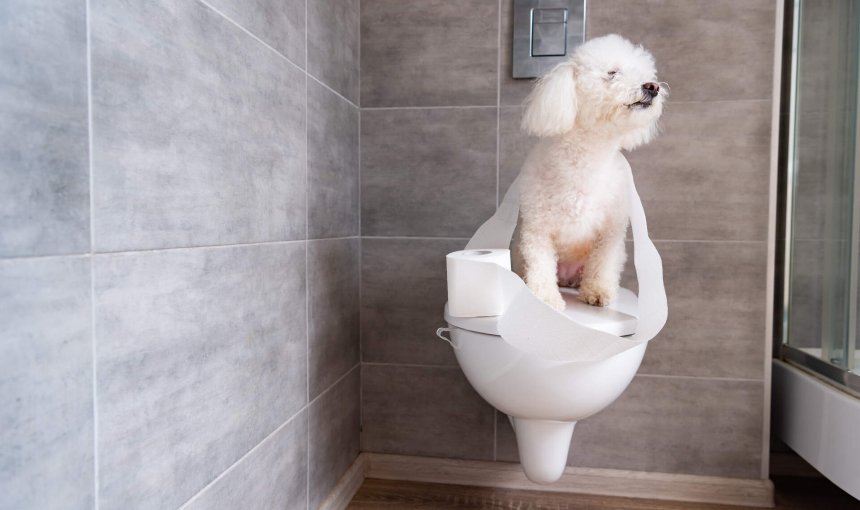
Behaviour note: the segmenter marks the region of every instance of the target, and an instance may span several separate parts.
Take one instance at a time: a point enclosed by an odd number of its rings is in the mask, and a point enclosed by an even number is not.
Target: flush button
[[[564,8],[534,8],[531,13],[531,57],[540,57],[563,56],[566,54],[568,9]]]

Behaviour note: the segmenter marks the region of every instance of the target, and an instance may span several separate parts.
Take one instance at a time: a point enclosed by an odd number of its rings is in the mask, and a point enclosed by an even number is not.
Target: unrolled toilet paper
[[[510,249],[481,249],[457,251],[447,255],[448,310],[450,315],[458,317],[500,316],[505,310],[506,303],[505,294],[499,268],[503,269],[507,272],[511,271]]]

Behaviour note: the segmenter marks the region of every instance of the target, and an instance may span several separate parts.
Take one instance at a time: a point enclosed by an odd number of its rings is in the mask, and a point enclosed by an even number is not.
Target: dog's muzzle
[[[642,98],[635,102],[628,105],[627,106],[631,108],[647,108],[651,106],[654,100],[654,98],[658,96],[660,88],[658,84],[653,82],[649,82],[642,85],[641,89],[642,93]]]

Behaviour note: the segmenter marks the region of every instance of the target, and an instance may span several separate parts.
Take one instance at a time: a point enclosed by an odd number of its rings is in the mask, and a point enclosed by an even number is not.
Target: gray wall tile
[[[215,8],[299,66],[305,68],[306,40],[305,0],[202,0]],[[307,0],[309,4],[313,4],[316,0]]]
[[[650,233],[653,239],[736,240],[766,241],[768,216],[770,128],[771,101],[744,101],[737,102],[669,104],[661,122],[663,131],[655,141],[630,153],[628,157],[636,178],[636,184],[647,214]]]
[[[775,3],[770,0],[603,0],[589,3],[586,30],[589,39],[610,33],[618,33],[647,48],[655,56],[660,79],[670,84],[672,101],[705,101],[739,99],[769,99],[772,95],[774,33],[775,27]]]
[[[538,138],[528,136],[525,132],[520,129],[520,124],[523,111],[523,107],[503,107],[500,109],[499,128],[499,203],[503,198],[510,185],[519,174],[529,152],[536,143]]]
[[[99,410],[100,495],[101,508],[121,508],[130,501],[140,502],[142,508],[174,507],[184,502],[305,405],[307,401],[305,251],[304,242],[221,248],[205,248],[97,256],[95,263],[96,318]]]
[[[472,389],[459,367],[431,367],[364,364],[362,368],[362,424],[361,443],[363,451],[469,459],[492,460],[494,435],[494,410]]]
[[[193,2],[94,0],[91,5],[93,98],[94,216],[96,249],[106,251],[297,239],[305,236],[306,191],[304,74],[202,4]]]
[[[302,509],[307,508],[308,416],[306,411],[302,411],[264,440],[212,485],[207,487],[183,508],[189,510],[235,510]]]
[[[359,115],[358,109],[313,80],[308,81],[308,157],[309,187],[309,236],[313,238],[357,235],[359,231]]]
[[[497,117],[495,108],[469,109],[364,110],[361,121],[361,147],[362,169],[361,179],[362,235],[396,235],[469,237],[495,209],[496,163],[496,131]]]
[[[669,306],[668,322],[660,334],[649,345],[640,373],[655,374],[756,379],[762,378],[765,350],[765,308],[767,303],[766,280],[767,247],[765,242],[656,242],[663,261],[664,279]],[[632,249],[630,253],[624,283],[628,284],[635,276],[632,263]],[[634,285],[624,285],[634,289]]]
[[[360,369],[357,365],[350,373],[328,391],[310,405],[310,477],[309,490],[310,508],[317,509],[359,455],[360,413]]]
[[[309,314],[309,385],[310,399],[314,398],[342,376],[360,360],[359,325],[359,239],[354,239],[310,241],[308,256]]]
[[[0,105],[0,242],[0,256],[17,256],[80,253],[89,251],[89,173],[87,119],[86,4],[78,1],[10,0],[0,4]]]
[[[615,403],[599,414],[578,423],[575,430],[568,463],[575,466],[744,478],[759,478],[761,466],[761,433],[763,382],[746,381],[638,376]],[[513,432],[503,413],[498,413],[498,460],[514,461],[518,460]]]
[[[473,0],[466,6],[461,0],[429,0],[413,1],[391,0],[362,0],[361,5],[361,101],[362,107],[398,106],[495,105],[497,100],[498,25],[499,7],[498,0]]]
[[[90,288],[90,260],[83,257],[0,261],[0,401],[0,509],[92,509],[94,484],[92,352]]]
[[[501,105],[520,106],[530,92],[534,84],[534,79],[512,79],[513,68],[512,59],[513,25],[513,0],[501,0],[501,56],[500,93],[499,101]],[[587,11],[590,11],[592,3],[589,3]]]
[[[443,310],[447,299],[445,254],[465,248],[467,239],[424,240],[418,239],[366,239],[362,240],[362,272],[361,329],[362,359],[366,362],[409,363],[440,365],[456,365],[456,361],[449,345],[435,337],[435,330],[444,325]]]
[[[360,33],[359,0],[309,0],[308,5],[308,70],[311,75],[319,79],[355,104],[359,104],[359,45]]]

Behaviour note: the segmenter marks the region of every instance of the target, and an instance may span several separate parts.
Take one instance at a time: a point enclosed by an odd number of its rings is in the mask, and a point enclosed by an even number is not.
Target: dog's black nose
[[[652,97],[656,96],[659,92],[660,88],[658,84],[653,82],[649,82],[642,85],[642,89]]]

